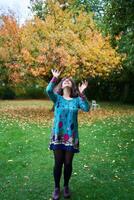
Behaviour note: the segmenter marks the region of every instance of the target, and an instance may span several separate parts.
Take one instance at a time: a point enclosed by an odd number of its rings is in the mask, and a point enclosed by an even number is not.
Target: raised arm
[[[79,91],[80,95],[79,94],[78,101],[79,108],[86,112],[88,112],[90,110],[90,106],[88,101],[86,97],[83,92],[87,87],[88,86],[88,82],[86,81],[82,81],[82,82],[81,86],[80,83],[78,87]]]
[[[79,108],[86,112],[88,112],[90,110],[90,106],[88,101],[86,97],[83,93],[80,93],[79,97],[78,98],[78,102]]]
[[[55,94],[53,90],[56,83],[59,75],[60,75],[60,72],[58,70],[54,70],[52,69],[51,71],[53,75],[53,77],[46,88],[46,91],[50,99],[55,103],[57,99],[57,95],[56,92]]]

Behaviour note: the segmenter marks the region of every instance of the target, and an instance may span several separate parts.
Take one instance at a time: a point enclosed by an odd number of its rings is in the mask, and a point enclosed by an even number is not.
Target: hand
[[[56,70],[52,69],[51,70],[51,71],[54,77],[58,78],[59,74],[60,76],[61,71]]]
[[[81,93],[86,89],[88,85],[88,81],[85,80],[84,82],[83,80],[81,86],[79,82],[78,88],[80,93]]]

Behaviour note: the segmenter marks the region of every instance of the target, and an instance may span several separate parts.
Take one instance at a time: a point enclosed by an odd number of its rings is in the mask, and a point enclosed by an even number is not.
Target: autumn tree
[[[119,71],[121,68],[121,59],[120,55],[116,53],[116,51],[111,48],[109,41],[109,37],[103,37],[96,27],[92,18],[92,13],[87,13],[80,9],[74,21],[74,13],[70,10],[61,8],[59,2],[50,0],[46,2],[48,11],[45,21],[36,16],[21,27],[17,24],[15,19],[11,17],[6,17],[2,18],[2,24],[0,28],[0,35],[1,47],[0,51],[1,63],[1,70],[4,75],[3,78],[7,76],[6,80],[15,82],[26,81],[31,81],[30,77],[37,77],[33,80],[45,80],[50,74],[51,68],[56,68],[63,71],[62,76],[72,76],[78,79],[89,77],[102,76],[108,76],[111,71]]]
[[[61,9],[59,2],[48,1],[47,5],[49,12],[44,20],[42,20],[37,17],[32,21],[28,22],[23,28],[22,39],[23,50],[22,52],[24,60],[27,59],[27,65],[29,65],[29,69],[33,75],[38,76],[47,76],[51,68],[58,68],[63,70],[63,75],[69,75],[73,76],[77,78],[84,78],[88,76],[94,77],[95,76],[103,76],[108,75],[111,71],[115,70],[119,70],[121,67],[120,63],[121,57],[111,47],[109,43],[109,37],[105,38],[97,30],[92,19],[92,14],[87,13],[79,10],[79,14],[76,19],[76,23],[74,23],[73,17],[73,13],[70,11]]]
[[[21,44],[20,29],[17,23],[15,18],[12,16],[1,16],[0,35],[0,66],[1,82],[3,82],[3,84],[8,85],[12,84],[14,82],[19,82],[20,80],[20,59],[19,57],[21,49]]]

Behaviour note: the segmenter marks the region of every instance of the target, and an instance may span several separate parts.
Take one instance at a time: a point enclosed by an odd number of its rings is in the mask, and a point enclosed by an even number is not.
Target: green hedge
[[[1,87],[0,90],[0,99],[15,99],[16,97],[15,91],[11,88],[9,87]]]
[[[85,93],[89,100],[93,100],[94,99],[98,101],[119,101],[125,103],[134,103],[134,85],[133,81],[127,82],[121,82],[105,80],[91,79],[89,81],[89,86],[86,90]],[[48,97],[45,91],[45,86],[43,87],[23,87],[17,86],[16,88],[4,87],[0,87],[0,99],[41,99],[48,98]]]
[[[0,99],[22,99],[20,98],[25,99],[36,99],[47,98],[46,92],[45,94],[44,92],[44,87],[38,87],[40,88],[32,87],[24,87],[26,88],[22,87],[11,88],[7,87],[1,87],[0,90]]]

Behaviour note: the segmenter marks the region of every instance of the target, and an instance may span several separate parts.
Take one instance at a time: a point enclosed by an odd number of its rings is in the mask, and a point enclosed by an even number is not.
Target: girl
[[[74,154],[79,152],[79,145],[78,124],[77,117],[78,113],[78,109],[82,109],[83,111],[88,112],[90,107],[86,97],[83,93],[83,91],[87,88],[88,84],[88,82],[87,81],[83,81],[81,85],[79,83],[78,90],[72,78],[63,78],[59,84],[59,90],[56,92],[54,92],[54,88],[61,72],[57,70],[51,70],[53,77],[48,85],[46,89],[46,91],[49,97],[54,103],[54,119],[51,137],[50,145],[50,149],[53,150],[54,154],[55,163],[53,171],[54,178],[55,184],[55,188],[53,194],[53,200],[58,200],[60,197],[60,180],[62,172],[62,167],[64,163],[64,198],[68,198],[70,197],[69,182],[72,172],[72,162]]]

